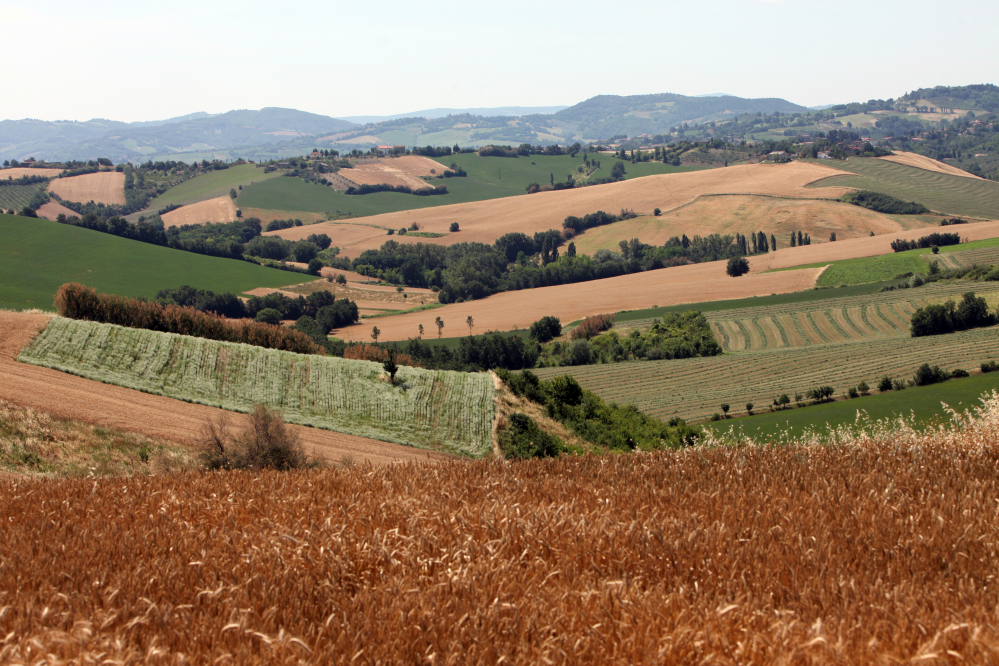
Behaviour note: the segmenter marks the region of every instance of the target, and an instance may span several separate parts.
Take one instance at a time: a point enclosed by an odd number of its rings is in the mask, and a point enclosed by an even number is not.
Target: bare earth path
[[[186,443],[196,442],[203,424],[224,410],[185,402],[97,382],[49,369],[15,362],[18,353],[47,323],[50,317],[46,315],[0,312],[0,399],[60,416],[119,430],[135,432],[151,437]],[[377,464],[448,458],[441,454],[346,434],[291,425],[300,436],[309,454],[334,462],[347,456],[355,461]]]

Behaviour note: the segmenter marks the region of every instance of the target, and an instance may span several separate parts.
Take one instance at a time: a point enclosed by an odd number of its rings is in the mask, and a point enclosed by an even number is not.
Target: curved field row
[[[92,201],[109,205],[122,205],[126,203],[124,191],[125,174],[121,172],[109,171],[55,179],[49,183],[49,191],[68,201],[86,203]]]
[[[872,385],[883,375],[909,379],[920,364],[927,363],[949,369],[975,369],[982,361],[999,358],[999,329],[987,328],[946,335],[916,338],[897,337],[789,350],[768,350],[712,357],[669,361],[636,362],[607,365],[538,369],[537,374],[544,379],[563,374],[571,374],[586,388],[595,392],[606,400],[635,405],[641,410],[659,418],[678,416],[688,419],[703,419],[718,411],[721,403],[730,403],[736,411],[741,411],[745,403],[752,402],[761,410],[782,392],[793,396],[820,385],[832,385],[838,394],[863,380]]]
[[[968,250],[952,252],[943,252],[929,258],[932,260],[940,261],[941,267],[949,268],[968,267],[976,265],[986,265],[999,263],[999,245],[994,247],[978,248],[972,250]]]
[[[419,242],[446,245],[458,242],[481,242],[490,244],[506,233],[519,232],[529,235],[551,229],[561,229],[564,219],[570,215],[582,216],[600,210],[617,214],[623,207],[650,216],[655,208],[668,211],[690,203],[703,194],[731,194],[764,195],[793,198],[836,198],[848,190],[842,188],[806,189],[806,184],[838,174],[835,170],[816,164],[796,162],[784,165],[744,165],[692,172],[649,176],[620,182],[588,187],[397,212],[367,217],[364,221],[386,228],[397,229],[417,223],[422,231],[448,234],[442,238],[394,237],[399,242],[412,243]],[[338,244],[332,225],[320,224],[268,233],[292,240],[299,240],[313,233],[327,233]],[[350,245],[340,245],[342,256],[357,257],[364,249],[376,249],[385,241],[385,237],[376,237]],[[461,231],[455,235],[448,233],[452,222],[458,222]]]
[[[980,177],[958,168],[922,155],[915,153],[900,151],[896,151],[893,155],[877,158],[886,161],[894,162],[908,166],[950,175],[976,179],[980,179]]]
[[[382,364],[331,357],[311,356],[178,335],[56,317],[20,355],[18,360],[142,391],[238,411],[252,411],[255,404],[262,403],[281,410],[288,422],[435,450],[481,456],[491,451],[490,434],[494,414],[492,378],[485,374],[431,371],[409,367],[401,368],[397,380],[402,387],[382,381]]]
[[[212,407],[182,401],[98,382],[43,367],[19,363],[14,360],[21,351],[50,321],[51,316],[0,311],[0,399],[25,407],[116,430],[135,432],[149,437],[191,444],[198,442],[204,423],[230,412]],[[447,458],[441,454],[361,437],[301,426],[291,425],[290,429],[300,437],[309,454],[332,462],[345,458],[377,464]]]

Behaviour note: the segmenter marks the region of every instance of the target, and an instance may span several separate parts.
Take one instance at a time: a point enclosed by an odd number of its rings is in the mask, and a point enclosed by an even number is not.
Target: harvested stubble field
[[[618,251],[618,241],[634,238],[651,245],[663,245],[672,236],[704,236],[715,233],[734,235],[738,233],[746,235],[760,231],[775,235],[779,247],[788,247],[790,233],[798,231],[808,234],[818,243],[825,241],[834,231],[840,240],[890,233],[928,225],[920,220],[895,220],[885,215],[849,204],[835,201],[735,195],[701,196],[692,203],[659,216],[644,216],[591,229],[573,239],[579,252],[590,254],[602,248]]]
[[[395,379],[401,386],[389,386],[379,363],[297,354],[244,345],[55,317],[17,360],[128,388],[235,411],[248,412],[259,402],[280,410],[288,422],[439,451],[481,456],[490,453],[494,391],[491,379],[485,374],[433,371],[403,366]]]
[[[982,295],[995,293],[999,288],[995,283],[970,284],[965,281],[924,285],[918,288],[842,298],[831,298],[814,305],[792,304],[711,312],[705,314],[719,343],[727,352],[809,346],[819,344],[891,337],[907,337],[913,311],[927,304],[960,299],[961,295],[971,290]],[[630,322],[628,328],[636,328],[652,322]]]
[[[945,174],[976,179],[980,179],[979,177],[961,169],[916,153],[897,151],[892,155],[883,157],[878,159],[897,163],[913,167]]]
[[[60,169],[27,168],[18,168],[12,168],[0,169],[0,179],[18,179],[25,176],[41,176],[47,178],[53,178],[63,171]]]
[[[812,289],[823,269],[819,268],[777,272],[732,278],[725,275],[726,261],[681,266],[586,282],[499,293],[484,299],[451,304],[431,310],[379,318],[378,326],[385,340],[403,340],[416,336],[420,323],[428,331],[434,331],[437,316],[445,322],[447,335],[460,328],[470,315],[478,331],[507,331],[517,328],[527,328],[543,316],[557,316],[564,322],[575,321],[589,315],[688,303],[734,299]],[[332,331],[337,337],[366,341],[370,329],[364,323]]]
[[[78,213],[54,201],[49,201],[36,210],[37,216],[53,221],[57,219],[58,215],[63,214],[68,218],[73,217],[79,217]]]
[[[914,240],[938,230],[922,228],[864,238],[857,238],[790,248],[786,247],[767,254],[754,256],[749,259],[752,272],[758,272],[828,262],[892,254],[891,242],[897,239]],[[999,237],[999,221],[989,221],[944,228],[942,231],[955,230],[951,233],[959,233],[963,241],[976,241]],[[950,246],[952,251],[960,246]]]
[[[704,358],[538,369],[538,376],[546,379],[562,374],[571,374],[583,387],[593,391],[608,401],[634,405],[642,411],[661,419],[677,416],[687,419],[706,419],[719,410],[719,404],[728,403],[739,409],[749,401],[762,409],[783,393],[793,396],[819,386],[832,385],[838,395],[863,380],[873,387],[884,374],[897,379],[910,379],[921,364],[928,363],[949,370],[960,368],[974,371],[983,361],[999,358],[999,329],[992,327],[938,336],[869,338],[852,342],[829,319],[818,322],[805,334],[845,340],[839,344],[824,344],[792,349],[768,349]]]
[[[923,204],[932,210],[948,215],[970,216],[985,219],[999,219],[999,183],[983,179],[960,176],[932,171],[882,159],[852,157],[845,160],[821,160],[831,167],[848,173],[812,183],[808,186],[822,191],[825,187],[852,188],[882,192],[909,201],[915,201]]]
[[[422,176],[440,175],[447,169],[432,159],[421,156],[412,155],[393,158],[387,158],[372,162],[361,163],[351,169],[342,169],[338,174],[357,184],[385,184],[395,186],[406,186],[415,190],[433,187],[433,183],[423,180]]]
[[[211,223],[229,223],[237,220],[236,207],[232,199],[228,196],[222,196],[182,207],[161,216],[165,227]]]
[[[471,663],[634,664],[689,663],[992,663],[999,659],[999,594],[993,577],[999,551],[997,406],[993,402],[985,416],[960,431],[885,433],[832,446],[740,446],[600,457],[566,457],[509,464],[491,461],[292,472],[184,474],[109,480],[0,480],[0,516],[6,531],[0,543],[0,660],[13,662],[218,663]]]
[[[86,203],[92,201],[109,205],[122,205],[126,203],[124,191],[125,173],[110,171],[63,178],[58,178],[51,181],[48,187],[49,191],[68,201]]]
[[[846,192],[843,188],[806,189],[806,184],[836,175],[834,170],[815,164],[796,162],[784,165],[746,165],[692,172],[649,176],[621,182],[570,190],[556,191],[377,215],[366,218],[366,222],[390,229],[408,228],[416,222],[422,231],[448,234],[440,238],[394,236],[393,240],[410,243],[419,242],[447,245],[458,242],[475,242],[492,243],[505,233],[520,232],[530,235],[551,229],[561,229],[566,215],[580,216],[600,210],[617,214],[623,207],[650,215],[656,207],[668,211],[688,203],[705,194],[749,194],[809,198],[824,197],[835,198]],[[299,240],[313,233],[327,233],[341,249],[343,256],[356,257],[364,250],[378,248],[387,239],[383,236],[373,236],[350,245],[341,245],[334,235],[336,225],[321,223],[314,225],[269,232],[291,240]],[[448,233],[451,222],[459,222],[461,232]]]
[[[51,319],[49,315],[0,312],[0,400],[72,420],[114,430],[137,433],[156,440],[192,445],[199,440],[204,423],[219,417],[223,410],[101,383],[42,367],[15,362],[15,358]],[[443,458],[440,454],[341,433],[292,425],[290,429],[299,436],[309,454],[332,462],[346,458],[376,464]]]
[[[963,250],[954,252],[942,252],[932,257],[931,260],[939,262],[941,267],[946,268],[953,268],[970,267],[976,265],[982,266],[995,264],[999,263],[999,245],[989,247],[985,247],[967,250]]]

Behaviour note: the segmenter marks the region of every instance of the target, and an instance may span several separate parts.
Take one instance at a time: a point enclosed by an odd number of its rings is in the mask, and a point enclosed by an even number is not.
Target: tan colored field
[[[913,167],[945,174],[966,177],[976,179],[981,179],[975,175],[947,164],[916,153],[897,151],[894,155],[878,158],[887,161],[894,162]]]
[[[50,220],[55,221],[59,214],[64,214],[67,218],[74,217],[80,217],[78,213],[54,201],[50,201],[38,208],[36,212],[38,216]]]
[[[475,333],[528,327],[546,314],[558,317],[565,323],[595,314],[687,303],[734,299],[798,291],[814,287],[822,268],[753,275],[733,278],[726,276],[726,262],[721,261],[656,270],[594,281],[495,294],[485,299],[453,304],[439,308],[377,319],[377,324],[385,340],[402,340],[418,335],[418,324],[423,324],[427,338],[436,330],[435,321],[438,316],[446,323],[443,335],[450,337],[467,334],[466,317],[473,316]],[[370,323],[362,322],[331,333],[344,339],[367,341],[371,328]]]
[[[884,255],[892,252],[891,242],[896,239],[915,240],[934,231],[959,233],[962,239],[970,241],[999,237],[999,221],[990,221],[950,227],[929,229],[917,229],[865,238],[859,238],[792,248],[788,247],[765,255],[754,256],[749,259],[751,272],[756,273],[764,271],[822,262]]]
[[[51,181],[48,189],[63,199],[76,202],[86,203],[92,201],[109,205],[122,205],[126,204],[124,192],[125,173],[109,171],[57,179]]]
[[[47,323],[50,316],[0,311],[0,400],[91,424],[187,444],[197,441],[204,422],[223,412],[218,409],[194,404],[93,381],[42,367],[18,363],[14,360],[20,351]],[[289,426],[299,434],[308,452],[312,455],[335,461],[346,455],[359,462],[364,461],[381,464],[399,461],[428,460],[428,452],[394,444],[302,426]],[[430,453],[432,459],[444,459],[442,455]]]
[[[48,178],[53,178],[63,171],[62,169],[23,168],[14,168],[0,169],[0,178],[5,180],[9,178],[16,179],[26,176],[40,176]]]
[[[184,206],[161,216],[165,227],[189,225],[202,225],[208,223],[229,223],[237,220],[236,207],[232,199],[228,195]]]
[[[663,245],[672,236],[704,236],[714,233],[734,235],[738,233],[746,235],[759,231],[776,236],[779,247],[788,245],[790,232],[797,231],[811,235],[813,242],[824,242],[834,231],[840,240],[858,237],[869,237],[870,233],[885,234],[903,230],[903,225],[885,215],[849,204],[832,201],[778,198],[741,195],[702,196],[692,203],[659,216],[644,216],[589,230],[574,239],[578,251],[589,255],[602,247],[617,251],[619,241],[634,238],[651,245]]]
[[[386,158],[373,162],[360,164],[350,169],[344,169],[340,171],[340,175],[358,184],[367,184],[371,185],[384,184],[395,186],[406,186],[414,189],[422,189],[434,186],[420,177],[438,175],[447,169],[439,163],[426,157],[412,155],[393,158]]]
[[[566,215],[580,216],[600,210],[617,214],[623,207],[648,215],[657,207],[664,211],[673,210],[706,194],[753,194],[799,198],[836,198],[847,192],[848,188],[835,187],[807,190],[806,184],[843,173],[815,163],[795,162],[781,165],[743,165],[683,173],[650,176],[604,185],[406,211],[367,217],[364,222],[395,230],[418,222],[421,231],[448,234],[440,238],[393,236],[393,240],[403,243],[421,242],[446,245],[457,242],[475,242],[492,243],[505,233],[520,232],[530,235],[550,229],[561,229]],[[354,258],[363,250],[378,248],[387,238],[369,234],[367,238],[351,244],[334,241],[342,250],[342,255]],[[326,233],[333,237],[333,225],[320,223],[309,227],[299,227],[270,233],[292,240],[298,240],[312,233]],[[447,233],[452,222],[459,222],[461,232],[452,234]]]

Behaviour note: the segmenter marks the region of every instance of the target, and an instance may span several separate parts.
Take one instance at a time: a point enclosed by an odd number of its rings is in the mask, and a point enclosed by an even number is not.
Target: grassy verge
[[[777,438],[783,434],[793,437],[799,436],[807,430],[819,432],[856,422],[858,411],[862,410],[872,420],[914,415],[916,425],[926,427],[951,421],[941,402],[956,410],[962,412],[972,407],[980,406],[979,397],[984,393],[999,389],[999,373],[988,373],[949,381],[939,384],[883,393],[847,400],[703,424],[720,435],[733,429],[735,433],[762,440]]]
[[[67,282],[81,282],[102,292],[134,297],[154,297],[158,290],[189,285],[218,292],[241,293],[257,287],[279,287],[313,280],[312,276],[262,267],[242,261],[205,256],[157,246],[45,220],[0,214],[0,236],[4,241],[0,248],[0,309],[38,308],[51,310],[53,297],[58,287]]]

